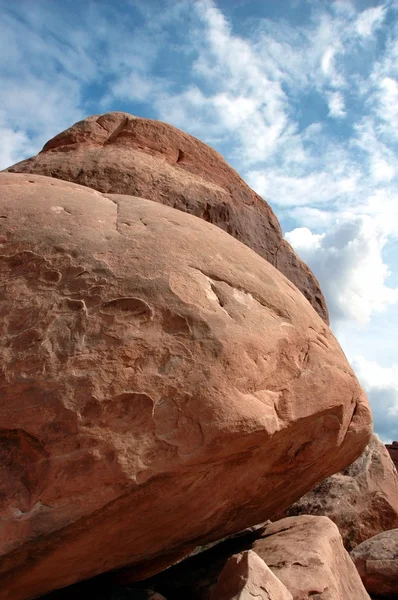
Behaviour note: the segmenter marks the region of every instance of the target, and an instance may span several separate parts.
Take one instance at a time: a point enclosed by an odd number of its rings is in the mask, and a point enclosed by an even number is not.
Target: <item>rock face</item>
[[[351,559],[344,547],[337,527],[331,520],[325,517],[303,516],[286,518],[271,524],[266,527],[260,539],[254,543],[253,549],[265,562],[277,577],[286,587],[292,595],[294,600],[316,599],[321,600],[370,600]]]
[[[0,434],[1,599],[21,600],[130,563],[137,566],[137,576],[163,568],[149,563],[161,557],[163,567],[172,562],[164,554],[182,555],[191,549],[263,521],[290,504],[324,478],[355,460],[368,442],[372,425],[368,403],[334,336],[298,290],[268,262],[217,227],[175,209],[140,198],[103,194],[85,187],[46,177],[0,173],[1,315]]]
[[[231,557],[227,562],[219,577],[218,581],[211,594],[210,600],[253,600],[253,598],[258,598],[258,600],[293,600],[292,596],[285,586],[277,578],[260,557],[254,551],[247,551]]]
[[[395,441],[391,444],[387,444],[386,447],[390,455],[396,469],[398,472],[398,442],[396,441]]]
[[[352,551],[351,556],[356,566],[364,584],[369,593],[377,595],[377,597],[384,597],[394,599],[398,598],[398,529],[394,529],[377,535],[359,545]]]
[[[48,142],[37,156],[8,168],[9,172],[32,173],[50,176],[87,186],[105,193],[127,194],[146,198],[178,209],[202,218],[220,227],[264,257],[298,287],[327,324],[328,313],[325,301],[317,281],[312,273],[283,238],[277,219],[269,205],[249,187],[218,153],[205,144],[175,128],[162,122],[134,117],[125,113],[116,112],[97,116],[93,116],[77,123]]]
[[[318,485],[311,491],[306,494],[284,513],[288,516],[307,514],[327,516],[335,522],[339,529],[346,548],[351,551],[355,546],[381,532],[398,527],[398,476],[390,457],[384,445],[374,434],[371,440],[361,456],[351,465],[339,473],[333,475]]]

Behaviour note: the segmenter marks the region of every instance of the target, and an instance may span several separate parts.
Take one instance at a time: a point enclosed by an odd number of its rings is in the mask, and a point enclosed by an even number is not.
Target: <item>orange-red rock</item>
[[[390,457],[383,443],[374,435],[361,456],[351,465],[342,471],[329,477],[305,495],[286,511],[286,515],[291,516],[304,514],[321,515],[327,516],[335,522],[338,527],[343,538],[345,547],[350,550],[360,543],[381,532],[398,527],[398,476]]]
[[[390,531],[386,531],[375,536],[357,546],[350,554],[356,566],[364,584],[369,593],[373,594],[379,598],[381,597],[393,600],[398,598],[398,528]]]
[[[266,526],[261,538],[254,542],[253,549],[263,560],[290,592],[295,600],[369,600],[369,596],[348,553],[344,548],[340,534],[335,524],[326,517],[307,516],[289,517]]]
[[[178,209],[202,218],[217,225],[250,247],[276,267],[298,287],[327,324],[328,313],[325,301],[317,281],[311,271],[299,258],[287,242],[283,240],[279,223],[270,206],[248,186],[217,152],[198,140],[167,124],[154,120],[138,118],[125,113],[115,112],[98,116],[93,116],[79,122],[49,141],[38,155],[13,166],[8,171],[41,174],[78,183],[106,193],[117,193],[143,197]]]
[[[34,597],[44,592],[131,563],[142,573],[152,561],[169,552],[175,555],[262,521],[294,501],[317,482],[355,460],[368,441],[372,424],[368,403],[334,336],[293,284],[257,254],[215,226],[177,210],[140,198],[104,194],[78,185],[44,176],[0,174],[0,267],[2,290],[0,297],[1,356],[0,397],[1,599],[16,600]]]
[[[227,562],[220,574],[219,578],[210,596],[210,600],[253,600],[254,597],[260,600],[293,600],[292,595],[282,583],[273,573],[260,557],[253,551],[249,550],[232,556]]]

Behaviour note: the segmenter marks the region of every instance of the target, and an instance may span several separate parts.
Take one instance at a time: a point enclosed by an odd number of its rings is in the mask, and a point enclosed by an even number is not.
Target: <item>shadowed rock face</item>
[[[105,193],[126,194],[146,198],[192,214],[218,226],[262,256],[297,286],[325,322],[329,324],[327,307],[318,283],[312,272],[299,258],[288,243],[283,239],[279,223],[270,206],[248,186],[217,152],[198,140],[167,124],[157,121],[134,117],[126,113],[116,112],[97,116],[93,116],[77,123],[48,142],[37,156],[10,167],[8,171],[16,173],[34,173],[66,180],[90,187]]]
[[[277,522],[267,524],[255,532],[243,532],[241,536],[230,539],[185,560],[156,575],[149,580],[132,586],[133,598],[138,585],[147,585],[173,600],[211,600],[220,598],[262,598],[265,591],[265,598],[286,599],[286,589],[293,600],[370,600],[348,552],[343,547],[342,540],[336,525],[326,517],[301,516],[282,519]],[[108,574],[113,580],[113,590],[117,589],[117,581],[128,581],[128,568],[121,573]],[[100,581],[91,581],[91,589],[82,593],[86,596],[107,585],[106,578],[100,578]],[[74,599],[80,590],[75,586],[66,591],[61,600]],[[265,574],[264,563],[282,585],[274,587],[268,585],[275,579]],[[59,600],[56,596],[50,596],[48,600]]]
[[[368,443],[372,424],[368,403],[333,334],[293,284],[257,254],[215,226],[177,210],[141,198],[107,194],[61,180],[34,175],[2,173],[0,179],[1,294],[0,299],[0,407],[1,439],[0,516],[2,524],[0,574],[0,600],[23,600],[127,564],[133,564],[137,578],[157,572],[196,547],[265,520],[286,507],[321,480],[352,462]]]

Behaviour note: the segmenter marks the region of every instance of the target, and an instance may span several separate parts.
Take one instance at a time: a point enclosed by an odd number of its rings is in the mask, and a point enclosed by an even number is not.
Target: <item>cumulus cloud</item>
[[[383,261],[382,251],[386,241],[384,233],[369,216],[357,217],[347,213],[328,229],[327,233],[315,234],[308,228],[297,228],[286,234],[286,238],[300,255],[311,267],[319,280],[328,304],[332,322],[337,327],[340,322],[350,318],[363,324],[367,323],[374,312],[380,312],[390,305],[398,302],[398,288],[388,287],[389,269]]]
[[[377,362],[367,360],[363,355],[357,355],[351,360],[351,364],[360,382],[367,394],[371,404],[374,418],[374,427],[375,431],[382,439],[386,443],[390,442],[394,440],[398,440],[398,364],[395,364],[391,367],[382,367]]]

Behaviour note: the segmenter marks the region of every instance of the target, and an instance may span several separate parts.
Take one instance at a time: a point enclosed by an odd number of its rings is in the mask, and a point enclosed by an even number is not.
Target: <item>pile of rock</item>
[[[81,586],[98,586],[89,597],[117,597],[106,586],[120,586],[125,597],[207,598],[280,598],[359,599],[369,598],[334,524],[325,517],[304,516],[285,518],[254,533],[250,547],[239,546],[247,536],[225,541],[238,545],[220,558],[220,545],[197,554],[200,548],[280,514],[321,481],[348,466],[359,457],[369,441],[373,422],[366,398],[327,323],[327,308],[315,277],[282,238],[278,222],[272,211],[211,148],[168,125],[119,113],[87,118],[50,141],[39,155],[0,173],[1,310],[0,438],[1,600],[26,600],[81,581]],[[187,569],[191,583],[182,594],[184,577],[172,574]],[[72,597],[73,589],[53,592],[52,598]],[[194,561],[202,561],[201,576],[195,577]],[[99,583],[83,582],[100,574]],[[210,569],[209,557],[218,556]]]
[[[382,532],[398,528],[398,474],[384,445],[374,434],[371,440],[360,457],[352,464],[345,469],[331,476],[319,484],[290,507],[280,516],[295,516],[304,514],[321,515],[327,516],[335,522],[341,533],[345,547],[350,551],[362,542]]]

